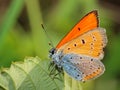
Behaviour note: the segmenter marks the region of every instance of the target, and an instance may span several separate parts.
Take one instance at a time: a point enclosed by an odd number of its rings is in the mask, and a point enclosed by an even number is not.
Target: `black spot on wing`
[[[75,47],[78,45],[74,44]]]
[[[93,61],[93,59],[90,60]]]
[[[82,57],[79,58],[82,59]]]
[[[93,45],[93,43],[90,44]]]
[[[70,48],[67,49],[70,50]]]
[[[85,40],[83,38],[82,40],[82,44],[85,44]]]
[[[80,31],[80,27],[78,27],[79,32]]]
[[[77,77],[81,76],[79,75],[78,73]]]

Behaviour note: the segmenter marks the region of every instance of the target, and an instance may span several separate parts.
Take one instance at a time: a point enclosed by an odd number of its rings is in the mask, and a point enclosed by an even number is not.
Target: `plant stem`
[[[78,81],[70,77],[64,72],[64,83],[65,87],[64,90],[82,90],[82,86],[80,85],[80,81]]]
[[[42,58],[46,58],[48,54],[48,48],[45,47],[49,47],[47,45],[46,39],[45,41],[46,38],[45,35],[41,26],[42,23],[43,25],[43,22],[40,8],[39,3],[40,5],[39,0],[26,0],[26,4],[29,18],[31,29],[32,33],[31,33],[33,40],[33,42],[34,46],[33,46],[35,50],[35,54],[40,56]]]

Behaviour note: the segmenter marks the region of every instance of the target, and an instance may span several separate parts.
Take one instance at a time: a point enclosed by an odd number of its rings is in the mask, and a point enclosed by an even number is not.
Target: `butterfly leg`
[[[53,79],[57,79],[61,81],[62,80],[61,77],[62,79],[61,75],[63,74],[63,69],[57,66],[53,60],[52,62],[50,62],[48,69],[49,71],[50,69],[50,74],[49,74],[52,78]],[[58,75],[59,75],[59,76],[58,77]]]

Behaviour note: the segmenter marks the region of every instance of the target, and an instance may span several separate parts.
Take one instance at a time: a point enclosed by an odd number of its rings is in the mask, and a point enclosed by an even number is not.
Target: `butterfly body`
[[[103,64],[100,60],[102,59],[104,55],[103,48],[106,46],[107,42],[106,32],[105,29],[98,27],[98,21],[96,11],[92,11],[84,17],[83,18],[65,37],[61,41],[56,47],[50,50],[50,57],[52,58],[52,62],[59,68],[63,68],[64,71],[73,78],[80,81],[85,81],[96,78],[97,77],[103,74],[105,70],[105,68]],[[85,22],[88,20],[87,25]],[[93,21],[90,19],[93,18]]]

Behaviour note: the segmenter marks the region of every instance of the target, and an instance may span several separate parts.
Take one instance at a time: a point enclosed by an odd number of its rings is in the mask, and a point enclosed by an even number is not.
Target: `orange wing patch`
[[[103,74],[103,69],[102,68],[98,68],[97,70],[88,75],[85,75],[82,80],[85,81],[92,79],[97,76],[99,76],[102,72]]]
[[[71,53],[77,54],[81,54],[97,58],[100,57],[101,60],[103,57],[103,49],[106,45],[107,43],[107,39],[105,30],[102,28],[97,28],[92,30],[88,32],[87,32],[84,34],[72,40],[61,47],[59,49],[61,52],[62,50],[64,54]]]
[[[62,45],[75,38],[85,33],[86,32],[87,32],[97,27],[98,27],[99,23],[98,25],[99,21],[98,20],[98,15],[96,10],[94,11],[93,11],[84,16],[75,26],[68,34],[64,37],[56,47],[56,48],[60,48]]]

